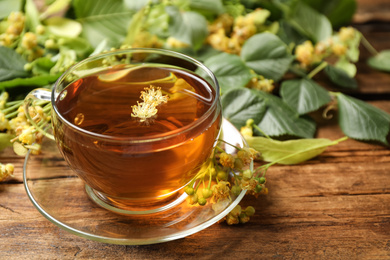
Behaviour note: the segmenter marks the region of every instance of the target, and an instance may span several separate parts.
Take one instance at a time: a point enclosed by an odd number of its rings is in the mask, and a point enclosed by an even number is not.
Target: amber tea
[[[220,129],[221,118],[219,105],[215,105],[218,94],[210,84],[193,72],[178,67],[152,64],[154,65],[122,65],[114,66],[78,79],[61,91],[55,103],[59,114],[64,120],[53,119],[56,141],[67,162],[88,185],[112,204],[127,202],[132,203],[166,198],[182,188],[192,179],[203,162],[209,157]],[[136,116],[133,108],[142,104],[141,93],[149,89],[160,90],[162,95],[167,98],[167,102],[163,102],[157,106],[150,117],[146,118]]]

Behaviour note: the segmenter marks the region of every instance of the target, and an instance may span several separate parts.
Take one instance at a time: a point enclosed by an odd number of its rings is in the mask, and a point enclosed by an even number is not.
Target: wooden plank
[[[390,14],[389,16],[390,8],[390,2],[387,0],[357,0],[357,8],[356,12],[354,16],[354,22],[359,23],[364,23],[372,21],[381,21],[386,22],[390,21]]]

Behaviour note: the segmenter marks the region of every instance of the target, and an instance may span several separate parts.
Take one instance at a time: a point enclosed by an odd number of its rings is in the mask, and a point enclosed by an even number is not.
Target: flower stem
[[[231,146],[240,151],[241,150],[243,149],[241,148],[229,143],[230,142],[227,142],[221,139],[219,139],[219,141]]]
[[[15,104],[11,104],[13,105],[2,110],[3,113],[6,114],[9,112],[19,108],[21,104],[22,106],[23,102],[24,101],[19,101],[17,102],[13,103]]]
[[[362,34],[361,36],[361,41],[363,46],[370,52],[372,56],[374,56],[378,55],[378,52],[371,44]]]
[[[273,139],[269,137],[266,133],[262,131],[262,129],[257,126],[258,125],[253,124],[253,127],[268,139],[272,140]]]
[[[307,75],[307,78],[311,79],[312,78],[323,69],[329,64],[325,61],[322,62]]]

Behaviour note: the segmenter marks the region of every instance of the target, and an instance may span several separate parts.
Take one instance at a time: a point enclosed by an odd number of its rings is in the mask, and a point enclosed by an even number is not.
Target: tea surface
[[[140,137],[160,135],[188,126],[204,114],[210,107],[214,99],[215,94],[207,82],[201,79],[192,73],[181,70],[169,68],[145,67],[140,67],[133,70],[112,70],[82,78],[67,87],[62,98],[58,99],[57,104],[58,109],[65,119],[79,127],[92,132],[113,137]],[[142,122],[131,116],[133,106],[142,101],[140,97],[142,91],[151,86],[161,88],[162,94],[168,96],[168,103],[157,106],[158,112],[155,118]]]

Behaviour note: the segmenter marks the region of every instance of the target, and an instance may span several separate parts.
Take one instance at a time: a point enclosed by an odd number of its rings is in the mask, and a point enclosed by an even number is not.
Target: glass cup
[[[220,131],[222,117],[218,83],[212,72],[200,62],[188,56],[168,50],[152,49],[129,49],[109,52],[90,57],[74,65],[59,78],[51,91],[44,89],[35,89],[26,98],[26,111],[38,100],[49,100],[53,106],[51,116],[53,135],[45,133],[48,137],[54,140],[67,163],[85,183],[87,193],[91,199],[104,208],[124,214],[146,214],[163,211],[180,203],[185,199],[184,187],[189,184],[205,161],[209,158],[213,150]],[[152,103],[160,97],[166,98],[166,102]]]

